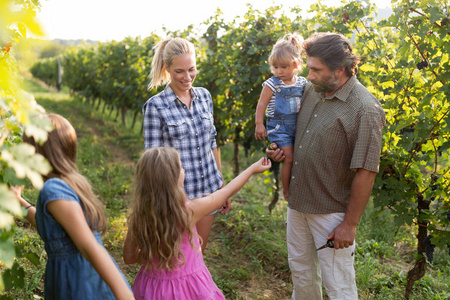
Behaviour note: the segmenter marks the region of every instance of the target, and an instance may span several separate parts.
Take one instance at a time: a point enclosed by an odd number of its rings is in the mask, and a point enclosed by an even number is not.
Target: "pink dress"
[[[133,292],[136,299],[171,300],[196,300],[225,299],[221,292],[214,282],[209,272],[204,263],[202,254],[200,250],[199,242],[197,237],[195,237],[195,246],[198,250],[194,250],[189,243],[187,234],[184,234],[182,242],[181,249],[184,254],[186,259],[186,264],[171,272],[164,270],[145,270],[145,266],[142,266],[136,277],[133,287]]]

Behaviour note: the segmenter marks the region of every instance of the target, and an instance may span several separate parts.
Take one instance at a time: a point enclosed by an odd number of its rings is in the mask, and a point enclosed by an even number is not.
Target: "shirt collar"
[[[330,100],[334,98],[336,98],[342,101],[346,101],[352,89],[356,83],[357,82],[356,75],[354,75],[350,77],[345,84],[341,87],[333,94],[327,97],[324,97],[322,93],[322,95],[324,100]]]
[[[169,84],[167,84],[164,90],[165,95],[166,93],[166,98],[170,101],[174,101],[178,99],[178,97],[174,92],[172,88],[171,88]],[[198,96],[194,88],[195,87],[191,87],[190,91],[192,99],[193,100],[197,98]]]

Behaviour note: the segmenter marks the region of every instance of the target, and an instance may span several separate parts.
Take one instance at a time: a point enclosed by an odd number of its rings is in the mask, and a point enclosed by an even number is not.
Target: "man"
[[[292,299],[322,300],[321,280],[330,299],[357,299],[358,295],[355,281],[354,262],[354,241],[358,222],[365,209],[370,197],[375,177],[379,169],[379,162],[382,140],[382,131],[385,121],[385,114],[379,102],[356,78],[358,58],[352,51],[351,43],[342,35],[333,33],[315,33],[304,42],[304,49],[308,58],[307,63],[309,70],[308,78],[310,82],[306,87],[301,109],[298,114],[287,216],[287,234],[288,256],[294,287]],[[283,160],[282,149],[267,150],[268,155],[275,161]],[[316,249],[325,244],[329,240],[334,240],[334,248]]]

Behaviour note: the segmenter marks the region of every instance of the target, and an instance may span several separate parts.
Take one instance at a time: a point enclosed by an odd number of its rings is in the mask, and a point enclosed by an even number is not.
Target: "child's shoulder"
[[[279,79],[275,76],[273,76],[264,81],[262,85],[264,86],[268,86],[269,87],[273,90],[277,84],[278,86],[280,83]]]
[[[307,83],[308,82],[306,78],[302,76],[296,76],[296,81],[295,85],[297,86],[304,87]]]
[[[48,200],[64,199],[71,200],[77,200],[78,198],[75,192],[66,182],[61,179],[57,178],[50,178],[45,182],[43,187],[41,191],[40,190],[40,195],[43,199]]]

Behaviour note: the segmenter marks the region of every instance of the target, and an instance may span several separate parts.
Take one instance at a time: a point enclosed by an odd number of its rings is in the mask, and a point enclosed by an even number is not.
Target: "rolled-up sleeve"
[[[151,103],[147,103],[143,108],[144,122],[143,126],[144,132],[144,145],[145,149],[156,147],[159,147],[163,145],[163,124],[161,120],[160,116],[156,108]]]
[[[357,134],[357,138],[353,152],[353,155],[350,168],[355,171],[359,168],[378,173],[379,169],[380,156],[382,141],[382,130],[384,126],[385,120],[383,113],[372,112],[363,114],[360,121]]]

